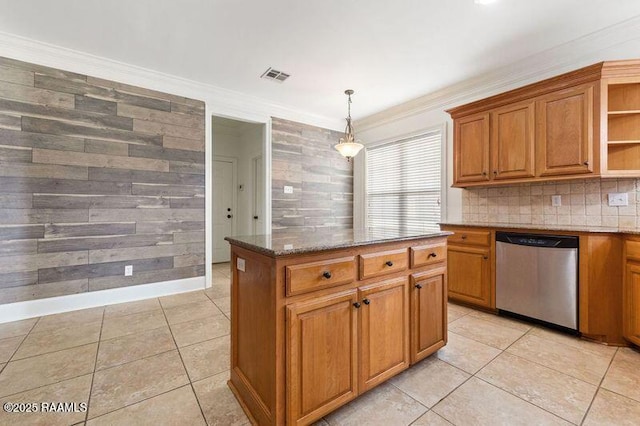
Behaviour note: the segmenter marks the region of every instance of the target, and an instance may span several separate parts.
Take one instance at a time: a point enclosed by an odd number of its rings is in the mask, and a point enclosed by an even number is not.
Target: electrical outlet
[[[293,194],[293,187],[291,186],[284,186],[284,193],[287,194]]]
[[[609,193],[608,196],[608,205],[611,206],[628,206],[629,203],[628,198],[628,193]]]
[[[287,250],[292,250],[294,246],[292,245],[294,244],[284,244],[284,249]]]
[[[562,206],[562,199],[561,195],[552,195],[551,198],[552,206],[557,207]]]
[[[245,259],[241,258],[237,258],[237,270],[244,272],[245,272]]]
[[[126,265],[124,275],[127,276],[132,276],[133,274],[133,265]]]

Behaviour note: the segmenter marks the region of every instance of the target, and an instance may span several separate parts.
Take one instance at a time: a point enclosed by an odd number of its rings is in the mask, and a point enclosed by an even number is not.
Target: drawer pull
[[[386,261],[385,263],[388,267],[392,267],[393,266],[393,262],[391,261]]]
[[[361,307],[361,304],[359,302],[355,302],[354,304],[353,302],[353,306],[357,309]]]
[[[468,235],[463,234],[462,236],[461,234],[461,239],[464,240],[466,240],[467,236]]]
[[[366,298],[362,300],[364,301],[362,302],[366,305],[369,305],[370,304],[370,300]]]
[[[428,257],[429,258],[433,257],[434,258],[438,257],[436,256],[438,255],[434,252],[433,252],[429,254]]]
[[[331,272],[327,271],[323,273],[323,277],[326,279],[330,279],[332,276]]]
[[[422,289],[423,286],[420,284],[416,284],[415,287],[416,288],[419,290]]]

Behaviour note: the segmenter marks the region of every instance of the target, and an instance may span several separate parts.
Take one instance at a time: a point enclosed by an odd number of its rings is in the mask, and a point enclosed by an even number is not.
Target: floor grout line
[[[582,425],[586,419],[596,398],[598,394],[602,388],[602,384],[604,381],[619,350],[617,347],[615,351],[611,358],[608,366],[599,383],[590,403],[581,420],[580,425]]]
[[[193,381],[184,361],[183,357],[174,335],[173,330],[169,327],[172,338],[177,349],[178,354],[189,383],[187,384],[189,385],[200,410],[203,420],[208,424],[203,408],[198,398],[197,394],[193,385]],[[168,320],[166,316],[165,308],[163,306],[163,314],[168,325]]]
[[[85,416],[85,424],[88,420],[88,416],[90,408],[91,403],[91,399],[96,370],[97,368],[97,364],[100,351],[100,343],[103,329],[104,325],[105,315],[106,308],[102,314],[102,321],[98,338],[98,344],[96,349],[96,353],[94,361],[93,373],[92,374],[87,403],[87,408]]]

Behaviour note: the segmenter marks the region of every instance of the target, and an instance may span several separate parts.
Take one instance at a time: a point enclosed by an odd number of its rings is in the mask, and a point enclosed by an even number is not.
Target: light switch
[[[293,187],[291,186],[284,186],[284,193],[287,194],[293,194]]]
[[[239,258],[237,258],[237,270],[244,272],[245,272],[245,259]]]
[[[553,195],[552,197],[551,195],[552,206],[557,207],[562,206],[562,199],[561,195]]]
[[[133,265],[126,265],[124,275],[127,276],[132,276],[133,274]]]
[[[611,206],[628,206],[629,203],[628,198],[628,193],[609,193],[608,196],[608,205]]]
[[[284,249],[287,250],[292,250],[293,248],[293,244],[284,244]]]

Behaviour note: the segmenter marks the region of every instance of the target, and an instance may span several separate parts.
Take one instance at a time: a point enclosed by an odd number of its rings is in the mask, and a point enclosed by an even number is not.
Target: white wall
[[[537,54],[505,67],[418,98],[361,119],[355,122],[357,135],[365,144],[384,141],[416,133],[429,128],[445,125],[447,138],[446,156],[443,160],[443,167],[446,167],[447,179],[444,189],[446,197],[442,221],[458,221],[462,219],[462,190],[450,187],[453,182],[452,166],[453,162],[453,122],[444,110],[500,93],[601,61],[640,58],[640,17],[635,17],[620,24],[612,26],[552,49]],[[354,211],[364,213],[363,197],[364,187],[363,158],[356,157],[354,180]]]

